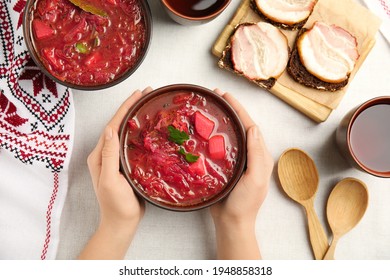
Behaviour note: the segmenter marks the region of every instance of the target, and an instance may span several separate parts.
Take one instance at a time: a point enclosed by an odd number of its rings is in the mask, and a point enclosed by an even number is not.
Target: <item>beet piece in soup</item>
[[[67,0],[36,0],[35,6],[32,17],[33,41],[34,47],[46,69],[54,76],[60,80],[76,85],[87,86],[103,85],[122,76],[126,71],[136,65],[146,45],[146,26],[143,9],[139,0],[117,0],[113,1],[99,0],[88,0],[89,3],[101,11],[104,16],[95,15],[84,11]]]
[[[192,92],[175,91],[154,98],[142,106],[133,118],[129,120],[126,139],[125,154],[130,170],[130,177],[150,198],[170,204],[192,205],[211,198],[222,190],[233,175],[238,155],[238,141],[236,133],[237,129],[234,123],[218,105],[211,100]],[[199,123],[199,116],[206,124],[206,129],[197,131],[196,127]]]

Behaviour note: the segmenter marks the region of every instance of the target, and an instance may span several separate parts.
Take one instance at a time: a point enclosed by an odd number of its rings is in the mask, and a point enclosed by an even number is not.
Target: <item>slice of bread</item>
[[[292,78],[299,83],[304,85],[308,87],[314,88],[320,90],[329,91],[333,92],[341,89],[348,84],[348,78],[341,82],[335,83],[331,83],[323,81],[316,77],[310,73],[308,71],[304,66],[301,61],[297,47],[296,43],[295,44],[291,54],[287,67],[287,71]],[[298,38],[308,29],[302,28],[298,34],[296,42],[298,42]]]

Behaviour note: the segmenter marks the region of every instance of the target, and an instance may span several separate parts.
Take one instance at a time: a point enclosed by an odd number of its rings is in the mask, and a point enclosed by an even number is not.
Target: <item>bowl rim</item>
[[[152,204],[160,208],[177,212],[186,212],[198,210],[206,208],[224,199],[234,188],[240,179],[246,167],[247,156],[246,135],[246,130],[242,122],[237,113],[233,108],[223,97],[211,90],[204,87],[192,84],[172,84],[155,89],[142,97],[133,104],[123,119],[119,131],[120,153],[120,170],[136,194]],[[227,113],[233,120],[237,128],[236,130],[240,135],[237,136],[238,144],[241,148],[241,153],[236,165],[236,169],[231,179],[222,191],[205,201],[197,204],[187,205],[177,205],[165,203],[151,198],[148,196],[134,184],[128,173],[126,168],[127,164],[123,149],[126,136],[127,124],[128,119],[132,116],[145,104],[156,97],[161,95],[170,93],[179,90],[187,90],[196,92],[204,96],[215,98],[217,103],[224,109],[227,109]]]
[[[347,148],[349,153],[353,159],[354,162],[363,170],[368,173],[377,177],[384,178],[390,178],[390,171],[384,172],[380,172],[372,169],[366,166],[362,163],[360,161],[355,154],[352,148],[351,141],[351,131],[354,123],[356,119],[362,112],[371,107],[382,104],[390,104],[390,96],[381,96],[370,99],[358,106],[354,111],[348,123],[347,128]]]
[[[139,1],[143,8],[145,13],[146,33],[146,39],[145,46],[141,55],[136,63],[132,68],[125,72],[120,76],[113,80],[109,82],[104,84],[88,86],[82,85],[73,84],[69,82],[60,80],[49,72],[39,58],[37,53],[33,44],[32,33],[32,27],[30,22],[29,24],[29,17],[31,13],[31,8],[37,0],[27,0],[26,3],[24,12],[22,25],[23,29],[23,34],[24,40],[26,44],[27,49],[30,56],[41,71],[48,77],[54,81],[66,87],[78,90],[90,91],[101,90],[109,88],[114,86],[122,82],[131,76],[140,66],[146,57],[151,45],[153,29],[153,24],[152,15],[149,3],[146,1],[141,0]]]
[[[198,21],[202,21],[211,19],[217,16],[221,13],[227,8],[231,1],[232,0],[225,0],[224,4],[218,9],[212,13],[206,16],[200,17],[193,17],[182,14],[178,12],[165,0],[161,0],[162,4],[171,12],[177,16],[184,19],[191,21],[197,22]]]

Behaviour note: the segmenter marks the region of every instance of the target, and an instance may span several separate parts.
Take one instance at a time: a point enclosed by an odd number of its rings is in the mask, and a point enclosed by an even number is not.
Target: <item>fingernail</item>
[[[224,94],[224,92],[218,88],[214,89],[214,92],[221,96],[225,95]]]
[[[143,90],[142,93],[144,95],[154,90],[149,86]]]
[[[134,91],[131,95],[134,95],[138,93],[141,94],[143,93],[138,89]]]
[[[113,135],[112,128],[108,126],[107,126],[105,130],[105,139],[107,140],[111,140]]]
[[[256,125],[254,126],[253,126],[252,130],[254,139],[259,139],[260,137],[260,133],[259,129],[257,125]]]

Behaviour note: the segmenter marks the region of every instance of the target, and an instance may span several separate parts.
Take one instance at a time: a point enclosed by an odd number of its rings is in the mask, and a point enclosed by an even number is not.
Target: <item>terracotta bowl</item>
[[[227,7],[230,4],[231,0],[226,0],[222,1],[222,0],[216,3],[200,15],[195,16],[193,15],[185,14],[179,10],[175,6],[171,4],[173,0],[169,1],[165,0],[161,0],[162,5],[170,17],[176,22],[182,25],[198,25],[207,23],[211,21],[221,14]],[[176,1],[179,2],[181,1]]]
[[[27,0],[23,21],[23,26],[24,38],[30,55],[36,64],[41,70],[44,73],[53,80],[58,83],[68,87],[80,90],[99,90],[111,87],[123,81],[132,75],[142,63],[148,51],[152,34],[152,16],[150,8],[147,1],[139,1],[143,12],[141,12],[144,18],[146,36],[144,45],[141,50],[138,57],[132,67],[124,71],[123,73],[106,83],[100,83],[84,85],[76,84],[66,80],[63,80],[53,75],[46,67],[37,51],[34,42],[34,34],[32,24],[32,19],[34,11],[36,8],[36,4],[37,0]]]
[[[210,90],[196,85],[182,84],[176,84],[163,87],[155,90],[143,97],[131,107],[123,121],[121,126],[119,135],[120,141],[120,164],[122,172],[136,193],[145,200],[161,208],[180,212],[198,210],[210,206],[226,197],[235,186],[240,178],[246,165],[246,135],[245,128],[234,110],[224,98]],[[137,115],[144,105],[153,106],[145,108],[165,108],[167,103],[161,104],[164,97],[171,98],[172,92],[179,94],[181,92],[197,94],[206,99],[207,104],[211,102],[218,107],[225,116],[227,121],[231,126],[230,135],[234,135],[237,140],[236,159],[230,178],[219,191],[206,199],[200,195],[195,202],[182,202],[164,201],[156,197],[152,197],[134,178],[132,173],[130,161],[136,160],[147,152],[141,151],[138,157],[132,156],[130,160],[127,150],[129,146],[135,144],[129,144],[129,123],[136,119],[141,124],[135,129],[140,129],[135,133],[141,133],[143,128],[140,119],[155,119],[157,115],[163,109],[156,109],[156,113],[148,111],[147,115]],[[159,168],[164,165],[169,166],[169,163],[165,161],[164,163],[153,168]],[[136,138],[142,139],[139,143],[145,143],[145,138]],[[188,130],[196,131],[196,126]],[[150,159],[151,154],[147,154],[146,158]],[[175,156],[182,156],[175,153],[178,148],[174,151]],[[172,107],[172,110],[178,110],[177,107]],[[215,133],[225,133],[222,131],[212,132]],[[218,125],[216,130],[224,126]],[[195,190],[193,186],[190,184],[191,190]],[[148,170],[147,166],[142,170]],[[188,132],[193,134],[197,132]],[[225,153],[227,158],[228,152]],[[199,141],[197,145],[201,145]],[[155,127],[153,123],[152,127]],[[192,184],[192,182],[187,183]]]

